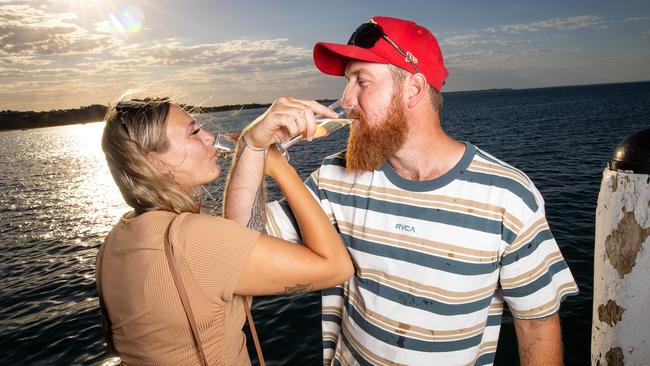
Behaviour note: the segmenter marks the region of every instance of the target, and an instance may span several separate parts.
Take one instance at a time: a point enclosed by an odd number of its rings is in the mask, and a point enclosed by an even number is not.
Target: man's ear
[[[424,75],[417,73],[418,74],[413,74],[408,78],[405,93],[406,100],[406,104],[408,108],[412,108],[416,106],[423,100],[428,97],[428,84]]]
[[[151,165],[155,169],[161,174],[165,174],[169,173],[169,169],[166,166],[160,159],[157,153],[153,152],[148,152],[145,157],[145,158]]]

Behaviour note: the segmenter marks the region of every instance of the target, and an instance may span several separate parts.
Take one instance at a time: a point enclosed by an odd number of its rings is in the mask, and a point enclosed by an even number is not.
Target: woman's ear
[[[155,169],[161,174],[168,174],[169,170],[164,163],[160,159],[157,153],[153,152],[148,152],[145,157],[146,159],[151,165]]]

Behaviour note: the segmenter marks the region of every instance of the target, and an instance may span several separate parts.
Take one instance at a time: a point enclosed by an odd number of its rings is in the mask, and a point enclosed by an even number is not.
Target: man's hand
[[[542,365],[547,366],[556,365],[560,366],[563,364],[562,351],[562,337],[559,316],[556,314],[551,316],[543,318],[526,320],[522,319],[514,319],[514,323],[517,335],[520,364],[523,366]]]
[[[281,142],[297,134],[302,134],[310,140],[315,130],[315,113],[336,117],[336,113],[314,101],[283,97],[276,100],[270,108],[247,127],[241,134],[237,150],[233,159],[224,195],[224,216],[250,228],[260,231],[264,231],[265,219],[265,193],[263,181],[265,166],[265,156],[268,160],[267,174],[271,175],[286,170],[288,164],[277,160],[282,158],[275,155],[275,148],[268,149],[274,144]]]
[[[266,112],[254,120],[245,130],[242,137],[245,138],[245,143],[254,149],[267,148],[271,145],[281,142],[301,133],[309,140],[311,140],[315,131],[316,125],[314,114],[322,114],[333,118],[337,117],[336,113],[324,106],[314,101],[304,100],[286,97],[281,97],[276,100]]]

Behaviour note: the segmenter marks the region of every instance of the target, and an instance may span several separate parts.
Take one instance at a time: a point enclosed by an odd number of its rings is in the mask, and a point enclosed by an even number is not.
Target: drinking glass
[[[218,133],[215,138],[214,146],[218,153],[223,157],[227,157],[235,151],[237,142],[231,138],[227,134]]]
[[[338,114],[338,118],[331,118],[320,115],[316,115],[315,117],[318,124],[314,134],[314,138],[326,136],[339,129],[352,123],[353,119],[347,118],[347,112],[350,110],[345,108],[341,105],[341,99],[340,99],[328,106],[328,107]],[[285,141],[275,145],[285,159],[289,162],[290,158],[288,151],[289,147],[305,139],[303,135],[299,134]]]

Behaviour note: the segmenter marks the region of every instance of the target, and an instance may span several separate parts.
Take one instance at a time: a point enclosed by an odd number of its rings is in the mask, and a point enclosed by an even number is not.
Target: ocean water
[[[0,365],[90,365],[100,363],[108,357],[104,347],[94,277],[94,260],[99,246],[113,223],[127,210],[107,170],[99,144],[103,122],[30,130],[0,132]],[[472,142],[486,151],[526,172],[543,194],[550,226],[581,290],[579,295],[567,298],[561,309],[566,365],[584,365],[589,363],[592,304],[594,218],[601,174],[616,145],[631,133],[650,127],[650,82],[636,83],[446,94],[442,125],[455,137]],[[262,297],[255,300],[253,311],[267,362],[274,365],[318,365],[320,360],[320,297],[316,292],[295,297]],[[344,148],[347,135],[346,129],[310,144],[302,143],[291,148],[292,161],[303,178],[315,169],[323,157]],[[211,131],[232,131],[240,129],[263,111],[258,109],[232,113],[216,113],[196,116]],[[515,338],[511,317],[505,316],[497,355],[496,365],[518,364]],[[215,214],[219,213],[224,177],[208,186],[207,207]],[[271,199],[280,196],[274,185],[269,183]],[[221,161],[225,171],[229,162]]]

